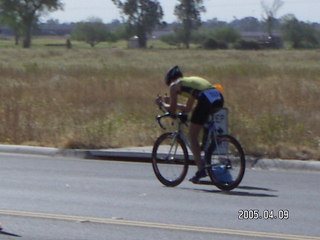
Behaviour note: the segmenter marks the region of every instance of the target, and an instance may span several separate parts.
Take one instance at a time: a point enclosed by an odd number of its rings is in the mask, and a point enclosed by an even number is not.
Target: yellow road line
[[[169,230],[190,231],[208,233],[226,234],[231,235],[247,236],[265,238],[281,239],[294,240],[320,240],[320,237],[307,236],[301,235],[296,235],[276,233],[262,232],[253,231],[237,230],[220,228],[206,227],[195,226],[187,225],[182,225],[159,223],[138,221],[134,221],[119,219],[114,219],[100,218],[79,216],[41,213],[20,211],[8,210],[0,210],[0,214],[5,215],[27,217],[39,218],[46,219],[65,220],[70,221],[89,222],[96,223],[109,224],[129,226],[151,228],[165,229]]]

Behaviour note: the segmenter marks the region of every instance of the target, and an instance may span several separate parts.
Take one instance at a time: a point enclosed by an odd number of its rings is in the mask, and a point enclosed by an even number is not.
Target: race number
[[[226,108],[222,108],[221,110],[217,112],[212,116],[215,123],[215,126],[219,134],[220,135],[224,135],[228,134],[228,109]],[[219,153],[217,149],[216,149],[214,153],[217,154],[226,154],[228,151],[228,144],[225,142],[219,146]]]

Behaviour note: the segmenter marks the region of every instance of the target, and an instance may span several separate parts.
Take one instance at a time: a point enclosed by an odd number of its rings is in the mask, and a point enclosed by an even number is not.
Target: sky
[[[93,17],[102,19],[104,23],[109,23],[114,20],[117,19],[121,20],[120,10],[115,6],[111,0],[61,0],[64,4],[64,10],[50,13],[41,20],[45,21],[51,19],[57,19],[61,23],[66,23],[83,21]],[[271,6],[274,0],[203,0],[206,12],[201,15],[201,20],[207,20],[215,18],[219,20],[229,22],[235,19],[239,19],[250,16],[261,20],[263,15],[261,1],[263,1],[266,5]],[[320,0],[282,0],[284,3],[277,13],[276,17],[278,18],[287,14],[294,14],[300,21],[315,22],[320,23]],[[158,0],[162,7],[164,12],[164,16],[163,20],[169,23],[173,22],[177,19],[173,13],[174,7],[179,1],[174,0]]]

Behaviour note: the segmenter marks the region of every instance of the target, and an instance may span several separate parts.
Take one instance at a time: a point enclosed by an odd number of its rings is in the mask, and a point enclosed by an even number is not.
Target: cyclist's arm
[[[178,83],[174,83],[170,85],[170,97],[166,97],[162,99],[165,101],[161,103],[164,108],[169,112],[175,114],[177,109],[181,108],[177,105],[181,105],[177,103],[178,94],[180,90],[180,85],[178,81]]]
[[[188,98],[187,103],[185,104],[178,104],[177,107],[180,111],[187,113],[191,111],[194,103],[194,99],[192,98]]]
[[[164,105],[168,112],[175,114],[178,107],[177,98],[179,97],[177,96],[180,88],[179,84],[175,83],[170,86],[170,94],[169,103],[165,104]]]
[[[172,113],[176,113],[176,110],[179,110],[183,112],[190,112],[192,108],[194,101],[194,99],[193,98],[189,98],[186,104],[181,104],[177,102],[179,92],[180,92],[181,87],[181,83],[179,82],[175,83],[170,86],[170,98],[166,98],[169,103],[164,104],[164,106],[168,111]]]
[[[192,108],[194,100],[192,99],[188,99],[187,103],[185,104],[183,104],[177,103],[177,107],[176,108],[180,111],[186,113],[190,112]],[[166,111],[172,112],[170,107],[170,104],[163,103],[163,106],[168,110]]]

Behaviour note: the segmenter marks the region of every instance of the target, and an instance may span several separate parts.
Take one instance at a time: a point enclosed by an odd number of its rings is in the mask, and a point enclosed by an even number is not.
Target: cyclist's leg
[[[207,101],[202,101],[202,99],[198,99],[198,102],[192,114],[190,127],[189,130],[189,136],[190,140],[191,150],[193,154],[195,162],[198,168],[198,170],[194,177],[191,178],[190,181],[195,182],[199,181],[200,179],[201,178],[206,176],[205,164],[204,160],[201,159],[201,147],[199,143],[198,138],[200,132],[204,124],[207,120],[209,114],[210,106]]]
[[[199,175],[202,177],[206,175],[205,166],[205,162],[201,158],[201,148],[198,139],[199,134],[203,126],[207,121],[209,116],[212,112],[222,108],[224,100],[222,94],[219,93],[221,99],[217,99],[213,102],[210,102],[206,95],[202,94],[198,99],[198,102],[192,114],[191,120],[190,131],[189,136],[190,134],[190,140],[191,150],[193,154],[196,164],[198,168],[198,173],[197,171],[196,176],[189,180],[195,179],[199,179]]]
[[[200,132],[202,128],[202,125],[194,123],[191,123],[189,131],[189,135],[191,148],[192,154],[193,152],[194,159],[199,171],[203,169],[204,167],[204,163],[201,159],[201,149],[200,145],[198,141],[198,137]]]

